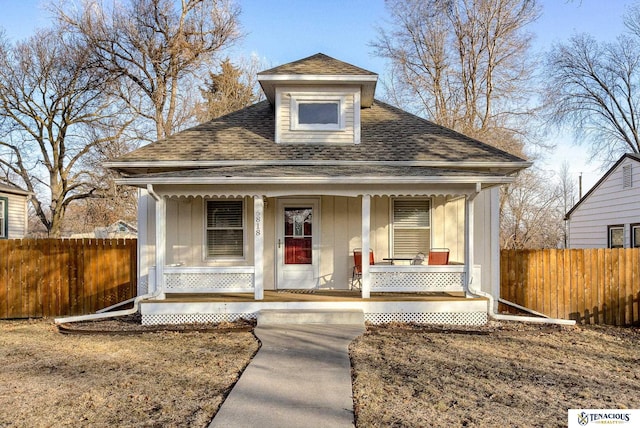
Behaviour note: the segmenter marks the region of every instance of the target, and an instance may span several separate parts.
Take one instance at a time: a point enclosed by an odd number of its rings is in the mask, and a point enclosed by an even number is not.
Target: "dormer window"
[[[311,95],[291,94],[291,120],[290,124],[291,130],[333,131],[339,131],[345,129],[345,120],[344,116],[345,104],[344,96],[340,95]]]

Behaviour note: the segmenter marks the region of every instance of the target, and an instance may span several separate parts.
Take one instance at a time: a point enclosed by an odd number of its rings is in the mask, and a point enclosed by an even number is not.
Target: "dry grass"
[[[475,427],[501,426],[522,427],[561,427],[567,425],[567,408],[640,408],[640,330],[608,327],[593,327],[589,328],[523,325],[519,324],[492,324],[472,334],[448,331],[427,330],[403,326],[372,330],[352,343],[351,350],[354,378],[354,396],[358,427],[416,427],[420,426]]]
[[[259,347],[251,332],[150,332],[127,336],[107,335],[60,335],[50,320],[34,321],[0,321],[0,427],[76,427],[80,426],[103,427],[128,426],[162,427],[207,426],[228,392]]]
[[[461,331],[401,325],[373,328],[351,344],[354,381],[354,399],[358,427],[475,426],[551,427],[566,426],[567,408],[640,408],[640,330],[607,327],[571,328],[517,324],[492,324],[473,330]],[[250,332],[146,332],[128,336],[106,335],[60,335],[49,320],[33,321],[0,321],[0,427],[90,426],[95,427],[130,426],[206,427],[243,369],[258,349],[258,343]],[[108,321],[99,326],[116,330],[141,330],[131,323]]]

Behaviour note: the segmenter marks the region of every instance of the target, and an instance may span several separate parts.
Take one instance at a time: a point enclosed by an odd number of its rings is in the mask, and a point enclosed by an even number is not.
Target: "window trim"
[[[0,197],[0,214],[3,220],[3,223],[0,228],[0,239],[8,239],[8,197]]]
[[[630,224],[630,248],[640,248],[640,239],[637,243],[635,240],[635,236],[634,231],[636,229],[640,230],[640,223],[634,223]]]
[[[607,248],[611,249],[614,248],[624,248],[624,225],[620,224],[616,224],[618,225],[608,225],[607,228]],[[622,246],[617,247],[619,246],[613,247],[612,244],[612,231],[614,231],[615,230],[621,230],[622,232],[622,240],[623,238]]]
[[[247,206],[246,198],[206,198],[204,201],[204,205],[203,209],[204,213],[203,218],[203,259],[206,261],[247,261],[248,245],[247,239],[248,235]],[[243,250],[242,256],[235,256],[213,257],[209,257],[208,238],[208,231],[210,230],[207,223],[208,217],[208,210],[209,202],[232,202],[237,201],[242,203],[242,212],[241,216],[242,220],[243,240],[242,246]]]
[[[316,94],[300,94],[290,93],[290,131],[341,131],[345,130],[346,115],[345,111],[346,107],[346,96],[341,94],[326,94],[322,93]],[[299,104],[312,104],[314,103],[336,103],[338,107],[338,123],[324,124],[299,124]]]
[[[433,241],[433,198],[429,197],[415,197],[413,198],[401,197],[391,198],[389,207],[390,211],[390,219],[389,232],[390,234],[389,251],[391,257],[395,257],[398,256],[394,253],[395,245],[395,201],[427,201],[429,205],[428,209],[429,225],[428,227],[423,227],[424,230],[428,230],[429,245],[431,248]],[[409,256],[415,256],[415,253]],[[424,250],[428,251],[429,247]]]

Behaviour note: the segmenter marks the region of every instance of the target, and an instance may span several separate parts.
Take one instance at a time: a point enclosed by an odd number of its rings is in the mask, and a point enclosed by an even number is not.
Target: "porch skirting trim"
[[[178,269],[168,272],[165,268],[165,291],[171,293],[177,293],[184,292],[188,293],[201,292],[252,292],[254,288],[254,270],[252,267],[233,270],[229,268],[218,269],[216,270],[203,268],[197,269]]]
[[[406,291],[411,292],[422,291],[445,292],[453,292],[464,291],[464,280],[465,276],[464,272],[411,272],[394,271],[390,272],[371,272],[371,292],[397,292]]]
[[[483,325],[487,323],[488,319],[487,312],[455,312],[447,313],[430,312],[426,313],[365,313],[364,316],[365,321],[375,325],[384,324],[394,322],[441,325]],[[257,313],[200,313],[196,314],[154,314],[142,315],[142,325],[164,325],[194,323],[209,323],[232,322],[242,319],[257,319]]]
[[[364,313],[365,321],[376,325],[381,324],[385,324],[393,322],[425,324],[446,325],[485,325],[488,321],[488,316],[487,312],[456,312],[442,313],[438,312],[416,313]]]

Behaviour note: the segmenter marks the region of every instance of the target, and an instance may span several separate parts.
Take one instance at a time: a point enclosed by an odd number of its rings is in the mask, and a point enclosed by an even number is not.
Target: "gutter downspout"
[[[483,297],[489,299],[489,309],[488,313],[489,317],[495,320],[528,322],[535,323],[563,325],[575,325],[575,320],[553,319],[545,316],[541,317],[521,316],[498,314],[496,301],[491,293],[487,293],[476,287],[473,281],[473,247],[469,245],[471,242],[467,244],[466,264],[468,268],[468,278],[467,293],[475,297]],[[467,203],[465,208],[469,210],[473,208],[473,201],[481,190],[481,183],[477,182],[475,191],[467,199]],[[468,223],[467,227],[473,232],[473,212],[469,212],[466,216]],[[522,308],[529,312],[536,313],[525,307]],[[472,233],[470,233],[469,241],[473,241]]]
[[[97,320],[136,314],[139,309],[139,303],[144,300],[157,298],[163,295],[162,289],[157,287],[156,280],[156,273],[154,269],[149,272],[153,272],[153,277],[154,289],[153,293],[149,293],[139,296],[98,311],[94,314],[58,318],[54,318],[54,322],[56,325],[66,323]],[[123,305],[133,300],[133,306],[131,309],[109,312],[105,312],[112,308]],[[152,184],[147,184],[147,190],[156,202],[159,202],[161,198],[154,190]]]

